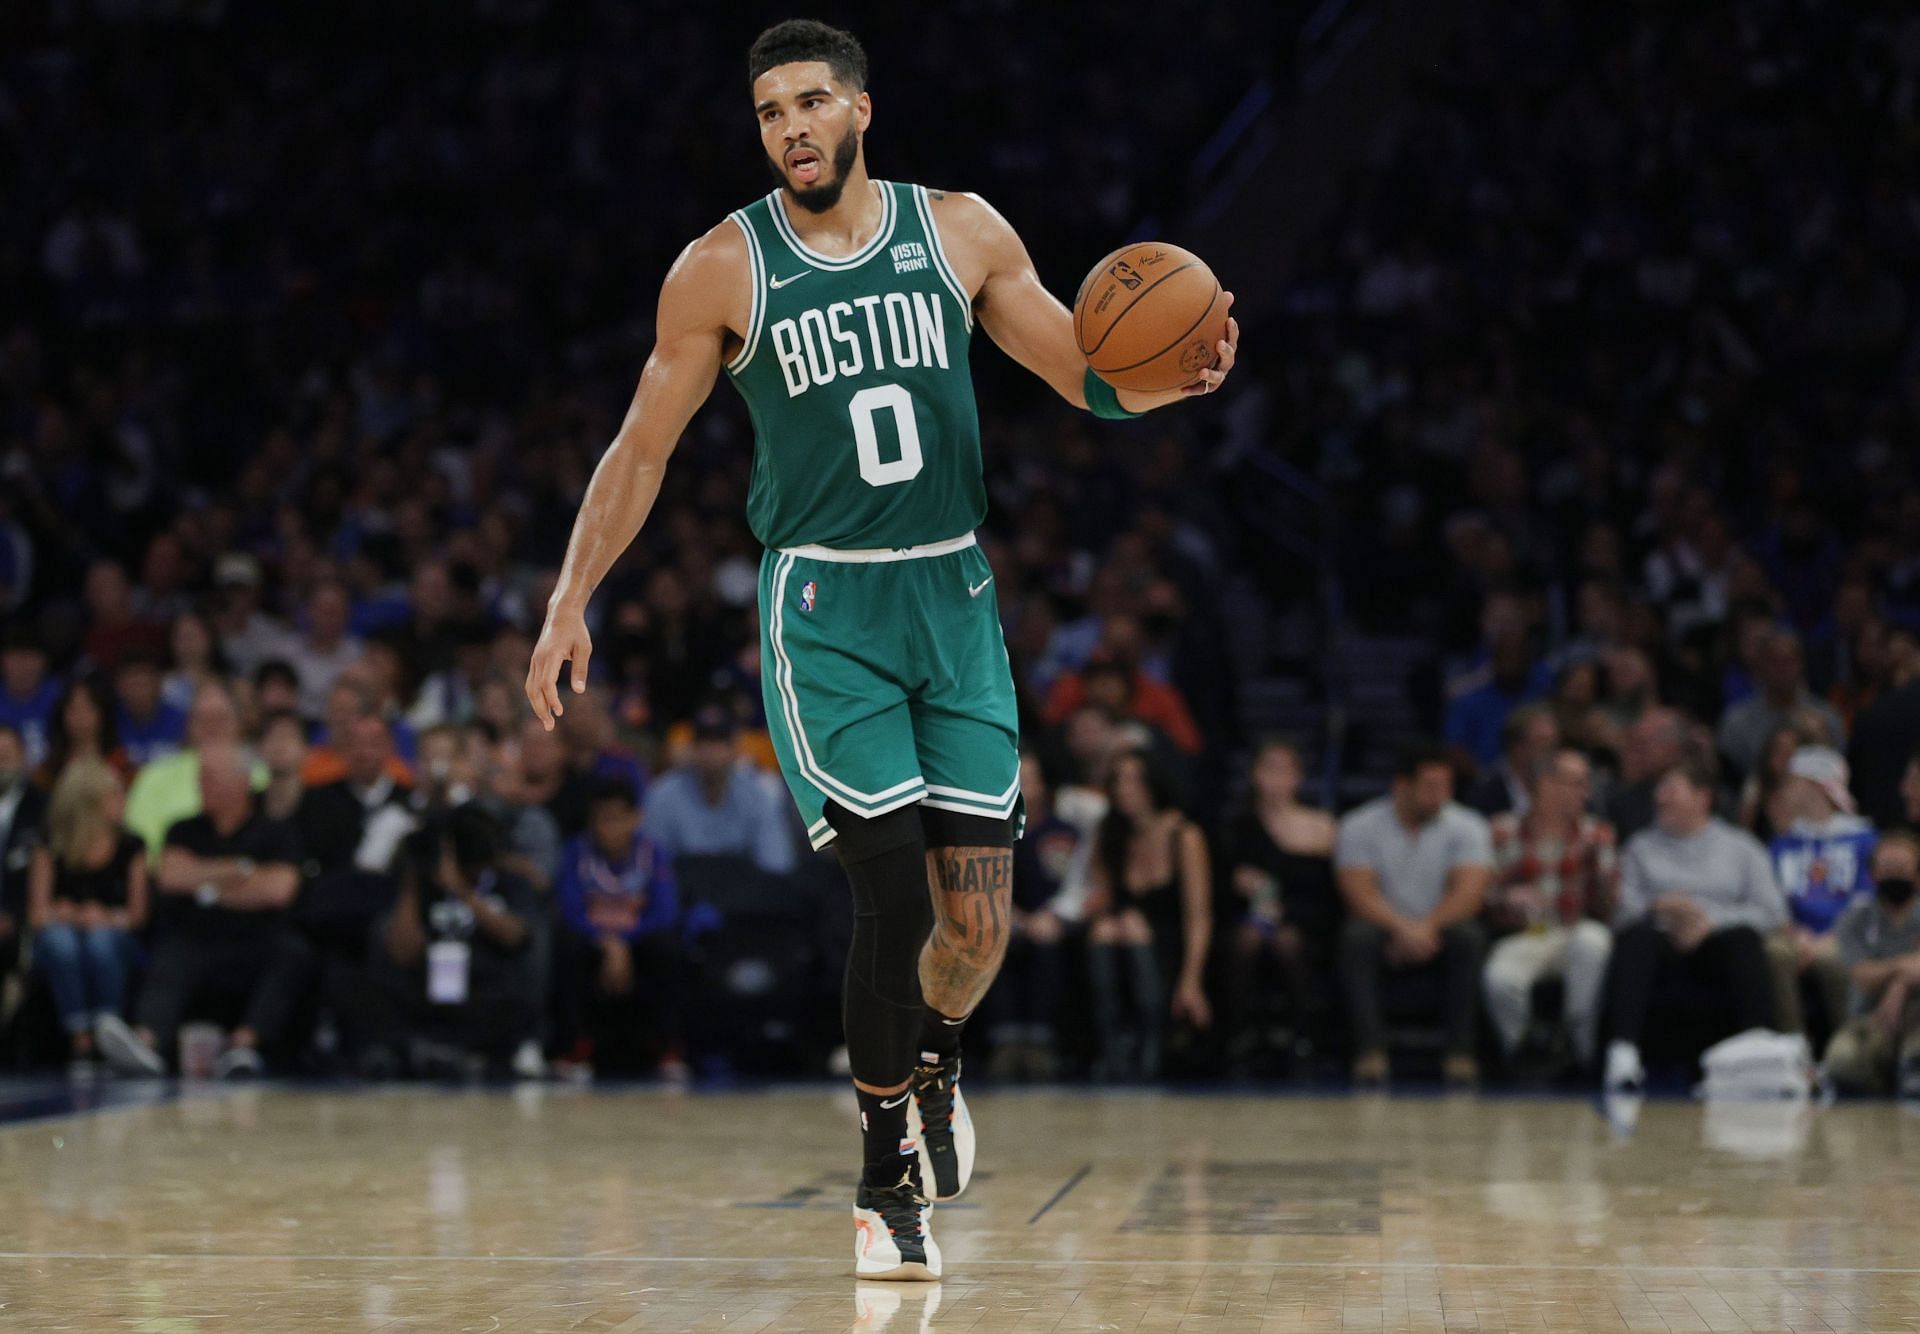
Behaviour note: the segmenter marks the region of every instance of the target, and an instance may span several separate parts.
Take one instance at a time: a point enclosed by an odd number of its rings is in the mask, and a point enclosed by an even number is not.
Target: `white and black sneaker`
[[[970,1113],[959,1086],[961,1059],[957,1054],[949,1062],[916,1064],[911,1081],[913,1100],[909,1108],[908,1134],[918,1139],[921,1175],[929,1196],[939,1202],[960,1196],[971,1179],[976,1153],[976,1137]]]
[[[94,1033],[97,1049],[113,1071],[125,1075],[156,1077],[166,1074],[166,1063],[154,1048],[142,1040],[134,1030],[116,1015],[102,1014],[96,1019]]]
[[[935,1281],[941,1277],[941,1256],[930,1230],[931,1202],[921,1192],[908,1171],[894,1187],[876,1188],[862,1181],[857,1191],[854,1210],[856,1278],[890,1281]]]

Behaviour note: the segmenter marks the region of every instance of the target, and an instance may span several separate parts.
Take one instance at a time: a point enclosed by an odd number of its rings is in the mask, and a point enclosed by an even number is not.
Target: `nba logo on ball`
[[[817,589],[815,581],[810,580],[804,583],[800,591],[800,605],[803,612],[811,612],[814,608],[816,600]]]

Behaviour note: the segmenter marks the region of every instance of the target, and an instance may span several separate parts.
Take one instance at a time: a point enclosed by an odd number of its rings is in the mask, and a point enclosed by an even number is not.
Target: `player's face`
[[[825,212],[837,203],[859,154],[860,138],[870,119],[870,99],[864,91],[855,93],[833,79],[831,68],[824,62],[796,62],[769,69],[754,84],[755,113],[770,169],[783,188],[803,207],[813,212]]]

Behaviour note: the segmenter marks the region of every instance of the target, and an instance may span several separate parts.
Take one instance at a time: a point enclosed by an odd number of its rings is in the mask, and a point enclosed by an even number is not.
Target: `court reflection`
[[[858,1328],[1171,1327],[1198,1314],[1273,1328],[1453,1325],[1617,1328],[1621,1325],[1889,1329],[1920,1310],[1920,1119],[1883,1104],[1710,1104],[1652,1099],[1623,1139],[1597,1102],[1577,1099],[1269,1098],[1037,1091],[976,1098],[983,1165],[967,1195],[935,1213],[949,1277],[934,1291],[852,1283],[846,1209],[858,1139],[842,1096],[817,1088],[712,1096],[633,1091],[305,1090],[260,1086],[0,1129],[0,1300],[24,1328],[224,1318],[287,1309],[352,1326]]]

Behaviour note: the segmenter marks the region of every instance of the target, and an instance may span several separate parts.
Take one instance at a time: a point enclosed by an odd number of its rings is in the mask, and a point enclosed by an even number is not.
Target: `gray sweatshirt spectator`
[[[1682,837],[1655,826],[1635,835],[1628,843],[1622,859],[1620,901],[1614,924],[1619,929],[1644,918],[1663,895],[1681,892],[1699,904],[1713,930],[1747,925],[1763,935],[1785,924],[1787,908],[1765,848],[1752,835],[1714,816],[1701,829]]]
[[[1692,762],[1674,766],[1655,787],[1656,825],[1632,837],[1623,853],[1615,943],[1608,974],[1608,1021],[1611,1035],[1606,1054],[1605,1084],[1613,1093],[1644,1088],[1645,1076],[1639,1045],[1651,1016],[1661,975],[1683,974],[1722,996],[1738,1031],[1774,1027],[1776,1016],[1764,938],[1786,921],[1786,905],[1767,854],[1755,838],[1712,815],[1716,778],[1705,762]]]

